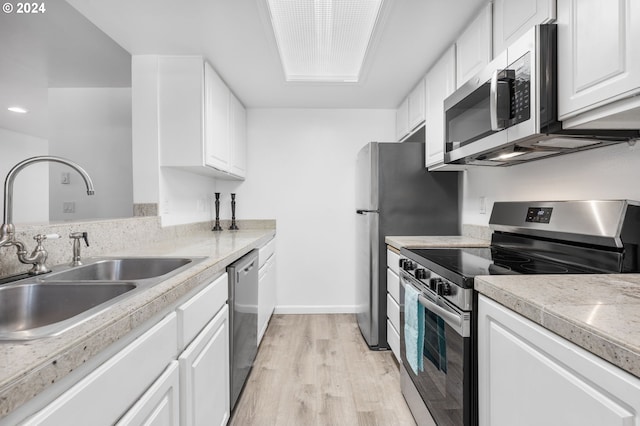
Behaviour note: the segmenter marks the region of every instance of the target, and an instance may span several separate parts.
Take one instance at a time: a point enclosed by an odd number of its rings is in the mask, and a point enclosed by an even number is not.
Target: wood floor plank
[[[365,345],[353,314],[334,314],[330,315],[273,315],[262,342],[252,371],[229,424],[235,426],[350,426],[413,426],[415,423],[400,391],[398,367],[390,351],[372,351]]]

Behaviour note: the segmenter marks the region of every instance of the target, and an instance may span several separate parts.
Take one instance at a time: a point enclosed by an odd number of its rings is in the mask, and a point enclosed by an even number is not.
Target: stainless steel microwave
[[[556,24],[536,25],[489,64],[486,68],[465,84],[444,101],[445,117],[445,163],[502,166],[631,140],[640,137],[640,132],[636,130],[565,130],[557,119],[557,51]]]

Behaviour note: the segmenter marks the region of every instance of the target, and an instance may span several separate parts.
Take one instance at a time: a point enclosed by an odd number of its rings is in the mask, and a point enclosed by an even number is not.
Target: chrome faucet
[[[37,275],[51,271],[45,264],[48,254],[42,245],[42,241],[47,238],[52,238],[54,235],[45,235],[39,234],[34,237],[38,243],[31,255],[27,255],[25,244],[15,239],[15,227],[13,223],[13,184],[16,176],[21,170],[30,165],[41,162],[54,162],[66,165],[77,171],[84,180],[87,190],[87,195],[94,195],[94,190],[93,183],[87,172],[79,165],[69,160],[60,157],[50,156],[36,156],[22,161],[15,165],[9,172],[6,177],[4,185],[4,221],[0,230],[0,247],[6,247],[15,246],[17,251],[18,258],[21,263],[34,265],[28,274]]]

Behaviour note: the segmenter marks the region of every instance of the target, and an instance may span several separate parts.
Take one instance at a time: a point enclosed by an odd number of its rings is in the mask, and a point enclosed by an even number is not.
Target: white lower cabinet
[[[216,316],[193,341],[179,357],[180,371],[180,422],[181,426],[212,425],[225,425],[230,417],[229,350],[229,334],[228,307],[226,304]]]
[[[165,371],[130,410],[116,424],[116,426],[133,426],[137,425],[152,426],[179,426],[179,373],[177,361],[172,361]]]
[[[277,285],[276,270],[275,237],[259,249],[259,272],[258,295],[258,319],[257,344],[259,345],[265,333],[272,315],[275,309],[276,303]]]
[[[177,322],[175,313],[171,313],[121,351],[68,390],[46,407],[25,421],[24,425],[83,426],[89,424],[93,426],[104,425],[114,425],[155,381],[162,372],[175,358],[177,350]]]
[[[88,375],[65,390],[54,401],[43,403],[31,401],[35,407],[24,412],[36,412],[18,424],[27,425],[77,426],[92,425],[149,425],[176,426],[225,425],[230,417],[228,290],[228,276],[224,273],[190,297],[136,338],[101,365],[97,365]]]
[[[627,426],[640,424],[640,379],[624,371],[480,294],[478,305],[478,364],[479,426],[537,426],[541,425],[576,426]]]
[[[399,270],[399,263],[400,255],[395,251],[387,248],[387,337],[387,341],[396,359],[401,363],[400,352],[400,308],[401,304],[400,297],[400,282],[398,274]]]

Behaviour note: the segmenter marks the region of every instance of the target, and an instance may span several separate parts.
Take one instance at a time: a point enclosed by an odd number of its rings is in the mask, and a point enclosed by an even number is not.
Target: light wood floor
[[[372,351],[366,346],[357,326],[354,315],[346,314],[330,315],[274,315],[259,349],[255,364],[229,424],[237,426],[255,425],[264,426],[358,425],[362,426],[385,425],[394,426],[415,424],[400,390],[398,367],[390,351]]]

